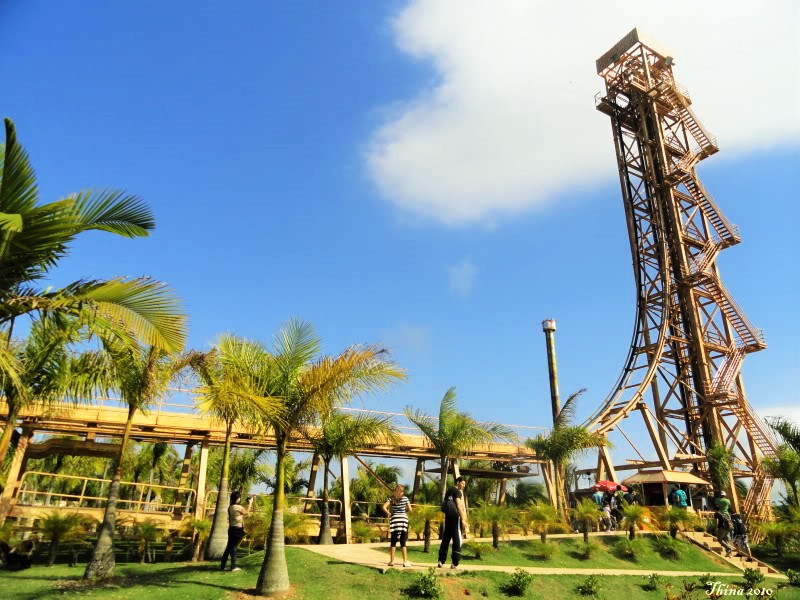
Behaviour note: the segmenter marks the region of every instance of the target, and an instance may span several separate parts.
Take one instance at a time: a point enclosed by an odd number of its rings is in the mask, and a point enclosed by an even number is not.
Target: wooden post
[[[32,429],[23,428],[22,433],[19,438],[17,444],[6,479],[6,485],[0,497],[0,525],[4,522],[16,502],[20,484],[20,478],[24,474],[25,462],[25,457],[29,443],[34,433]],[[8,424],[9,427],[13,425]]]
[[[187,442],[178,483],[178,488],[185,488],[188,482],[194,445],[195,443],[191,441]],[[175,503],[173,507],[173,516],[176,518],[180,518],[183,512],[183,505],[185,501],[184,494],[183,492],[176,492]]]
[[[424,459],[417,459],[413,487],[410,500],[412,504],[416,503],[418,494],[422,479],[424,470]]]
[[[344,529],[344,535],[345,543],[351,543],[352,533],[352,520],[350,498],[350,488],[349,465],[347,456],[340,459],[342,490],[342,513],[340,522]]]
[[[318,453],[315,452],[312,457],[307,489],[306,498],[315,498],[315,493],[316,481],[319,468],[321,462],[321,458]],[[305,500],[303,510],[304,513],[312,512],[310,509],[312,502]]]
[[[507,486],[508,480],[504,478],[500,480],[498,489],[497,500],[497,504],[502,507],[505,504],[507,492]]]
[[[205,492],[208,462],[209,442],[207,439],[201,442],[200,456],[197,481],[197,486],[195,500],[194,515],[196,519],[202,519],[205,515],[206,494]]]

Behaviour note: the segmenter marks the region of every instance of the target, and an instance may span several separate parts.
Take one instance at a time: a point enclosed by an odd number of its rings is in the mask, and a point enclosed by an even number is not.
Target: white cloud
[[[434,84],[403,104],[374,134],[366,159],[367,167],[382,196],[402,210],[450,224],[470,222],[541,206],[572,187],[616,178],[616,166],[608,117],[594,110],[593,97],[603,87],[594,67],[594,61],[635,26],[663,42],[674,52],[676,79],[690,90],[698,118],[719,140],[723,157],[737,150],[759,149],[800,140],[800,4],[793,0],[673,1],[668,8],[655,2],[587,1],[561,3],[526,0],[419,0],[410,2],[392,21],[397,45],[405,54],[433,65],[438,76]]]
[[[780,406],[776,406],[757,409],[757,412],[764,417],[785,417],[797,424],[800,424],[800,406],[796,405],[784,405]]]
[[[461,297],[465,297],[470,294],[474,286],[478,271],[476,267],[468,257],[457,264],[448,266],[449,290],[454,294]]]

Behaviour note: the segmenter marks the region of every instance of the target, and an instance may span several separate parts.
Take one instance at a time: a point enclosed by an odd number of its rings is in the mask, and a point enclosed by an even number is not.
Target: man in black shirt
[[[466,480],[462,477],[457,477],[455,486],[447,490],[443,503],[442,508],[445,515],[443,536],[438,555],[438,567],[441,568],[446,561],[450,542],[452,541],[452,561],[451,568],[454,569],[458,567],[461,555],[462,533],[465,540],[469,530],[467,514],[463,491],[466,486]]]

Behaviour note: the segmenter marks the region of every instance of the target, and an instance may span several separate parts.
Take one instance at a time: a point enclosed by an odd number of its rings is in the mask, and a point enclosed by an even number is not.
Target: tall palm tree
[[[118,391],[120,398],[127,406],[127,416],[122,438],[114,464],[114,470],[100,532],[84,574],[84,579],[100,579],[112,576],[115,568],[113,545],[119,495],[122,466],[122,460],[128,446],[134,416],[138,411],[143,411],[152,403],[164,395],[168,386],[178,372],[188,366],[193,357],[192,353],[178,357],[167,353],[155,347],[142,348],[135,352],[124,346],[112,344],[107,346],[107,367],[109,374],[109,386]]]
[[[71,351],[71,345],[86,339],[75,320],[58,315],[53,315],[34,322],[25,341],[12,341],[6,345],[17,366],[17,377],[13,379],[0,370],[0,390],[8,407],[7,424],[0,439],[0,462],[5,459],[16,422],[21,411],[34,405],[47,406],[57,401],[66,399],[76,401],[91,396],[103,378],[102,358],[98,353],[89,351],[77,354]]]
[[[223,423],[225,427],[225,439],[217,498],[210,537],[206,545],[205,556],[207,560],[217,559],[223,555],[227,542],[228,515],[231,439],[234,426],[238,423],[257,429],[258,423],[270,418],[278,418],[282,409],[280,403],[270,398],[260,397],[247,393],[247,383],[241,374],[242,366],[250,364],[261,351],[257,343],[235,336],[226,334],[221,337],[212,351],[203,355],[198,354],[192,364],[203,384],[198,390],[197,403],[200,411]]]
[[[348,348],[337,356],[317,358],[320,348],[320,341],[310,324],[291,319],[279,332],[272,352],[263,350],[259,363],[250,373],[252,393],[265,397],[279,399],[284,409],[279,418],[265,419],[275,437],[276,451],[276,482],[273,512],[265,557],[257,583],[257,592],[262,595],[282,595],[289,589],[284,543],[284,467],[290,437],[299,432],[302,427],[315,422],[323,415],[329,414],[335,406],[349,402],[354,395],[380,390],[405,377],[404,372],[390,360],[386,351],[373,346]]]
[[[586,427],[572,425],[578,398],[586,389],[582,389],[570,395],[554,422],[553,429],[546,435],[542,435],[526,440],[526,445],[534,451],[538,457],[546,459],[552,467],[553,483],[555,490],[555,499],[551,498],[565,522],[567,518],[566,483],[566,468],[571,459],[592,448],[597,448],[607,445],[607,440],[603,435],[590,432]]]
[[[321,522],[318,544],[332,544],[333,540],[331,536],[328,499],[329,495],[329,470],[331,461],[335,458],[341,460],[368,446],[378,444],[396,444],[399,437],[387,418],[363,414],[354,416],[340,412],[335,412],[322,415],[320,427],[308,428],[306,435],[314,450],[322,459],[324,467],[323,474],[323,494]]]
[[[147,236],[155,225],[151,210],[138,198],[120,191],[83,191],[47,204],[40,204],[36,178],[26,151],[17,140],[15,127],[11,119],[5,119],[5,145],[0,147],[0,331],[10,339],[15,319],[25,314],[55,312],[79,317],[83,323],[96,329],[112,332],[132,346],[135,340],[170,351],[178,351],[183,345],[185,334],[182,315],[171,292],[164,284],[145,278],[129,280],[118,278],[106,281],[88,279],[75,282],[55,290],[34,288],[33,284],[44,277],[67,254],[70,244],[78,234],[92,229],[132,238]],[[0,371],[13,379],[16,365],[7,348],[0,345]]]
[[[781,417],[768,418],[768,422],[773,431],[779,435],[783,442],[792,448],[796,452],[800,454],[800,427],[789,419]]]
[[[481,423],[474,420],[468,413],[460,412],[456,409],[456,396],[455,387],[450,387],[441,400],[438,419],[419,410],[412,412],[409,406],[405,411],[406,417],[419,428],[423,435],[433,447],[439,456],[441,465],[440,500],[444,498],[447,488],[447,475],[451,462],[468,451],[480,446],[504,439],[513,439],[515,433],[507,427],[494,423]]]
[[[768,474],[783,481],[785,487],[788,492],[786,498],[788,504],[800,509],[800,455],[796,452],[787,444],[782,444],[774,457],[764,457],[762,460],[762,465]]]

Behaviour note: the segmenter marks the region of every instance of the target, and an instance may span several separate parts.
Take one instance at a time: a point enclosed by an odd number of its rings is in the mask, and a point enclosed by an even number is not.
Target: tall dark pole
[[[554,336],[556,329],[556,324],[554,319],[547,319],[542,322],[542,328],[545,334],[547,352],[551,397],[552,411],[554,424],[560,412],[560,403],[558,385],[558,377]]]

